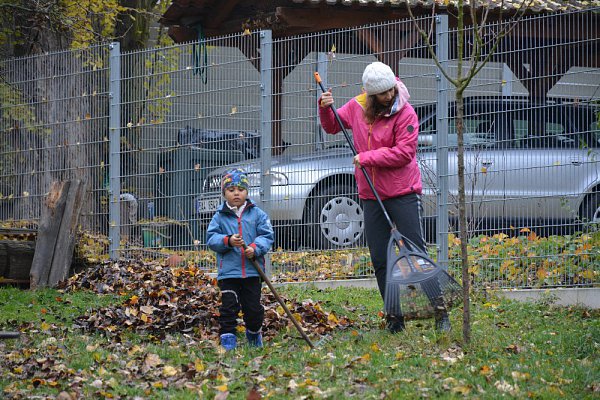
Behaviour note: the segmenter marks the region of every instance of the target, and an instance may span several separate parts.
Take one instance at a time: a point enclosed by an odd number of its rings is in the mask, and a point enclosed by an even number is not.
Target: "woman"
[[[419,125],[418,117],[408,101],[410,96],[406,87],[394,74],[390,67],[380,62],[373,62],[365,68],[362,78],[364,91],[337,110],[344,127],[352,129],[354,144],[358,154],[354,156],[355,174],[360,198],[363,202],[366,237],[380,293],[385,302],[386,270],[386,253],[390,235],[390,228],[380,207],[361,169],[366,170],[398,231],[412,243],[412,249],[426,253],[426,243],[422,232],[420,195],[422,191],[421,175],[416,159]],[[327,133],[334,134],[341,130],[330,107],[335,102],[330,91],[322,94],[319,100],[319,114],[322,127]],[[439,296],[429,299],[436,310],[436,326],[439,330],[450,331],[450,324],[447,313]],[[403,315],[387,315],[387,327],[393,333],[402,331],[405,327]],[[435,285],[437,290],[432,291],[439,294],[439,288]]]

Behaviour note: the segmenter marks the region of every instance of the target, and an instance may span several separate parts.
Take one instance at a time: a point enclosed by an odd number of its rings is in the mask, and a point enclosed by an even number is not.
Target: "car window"
[[[516,148],[550,148],[573,147],[575,141],[567,135],[565,135],[566,131],[564,125],[557,123],[537,120],[526,117],[526,119],[517,119],[513,120],[513,125],[518,126],[518,135],[516,135],[511,147]]]
[[[576,113],[574,119],[575,123],[578,128],[578,133],[577,137],[578,141],[577,146],[579,148],[600,148],[600,111],[592,109],[587,112]]]
[[[535,108],[516,114],[512,122],[514,129],[514,134],[510,148],[556,148],[560,149],[593,148],[600,147],[599,139],[598,122],[588,109],[577,109],[561,106],[554,106],[545,108]]]
[[[496,142],[494,130],[494,121],[491,119],[481,118],[481,116],[467,117],[463,118],[464,128],[464,144],[466,149],[477,148],[490,148],[495,146]],[[437,135],[436,118],[431,116],[420,121],[419,136],[419,148],[435,148],[437,141]],[[448,144],[451,149],[457,147],[458,143],[458,136],[455,118],[448,121]]]
[[[579,107],[557,103],[541,105],[503,104],[490,102],[488,103],[474,103],[466,106],[464,121],[464,139],[465,149],[524,148],[600,148],[600,121],[597,112],[588,107]],[[425,107],[416,107],[420,120],[419,149],[435,149],[437,142],[437,133],[435,107],[429,105]],[[451,149],[457,146],[456,120],[450,119],[448,125],[448,144]]]
[[[584,134],[581,147],[600,148],[600,121],[596,121],[589,125],[589,132],[584,132]],[[598,118],[600,118],[600,114],[599,116]]]

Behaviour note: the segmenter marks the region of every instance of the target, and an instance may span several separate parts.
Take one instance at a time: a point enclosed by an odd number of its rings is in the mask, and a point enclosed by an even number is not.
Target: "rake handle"
[[[395,225],[392,221],[372,181],[365,168],[361,167],[358,168],[362,171],[373,193],[383,212],[386,219],[392,230],[396,229]],[[345,138],[349,145],[354,155],[359,155],[355,147],[340,118],[336,108],[332,105],[330,107],[343,133]],[[314,76],[317,83],[323,92],[328,92],[323,85],[321,78],[318,72],[314,72]]]
[[[276,299],[285,311],[287,315],[303,338],[313,350],[315,347],[300,325],[284,302],[278,294],[270,281],[258,263],[255,257],[250,260],[262,279],[264,280]],[[248,246],[243,242],[242,247],[246,250]]]
[[[0,331],[0,339],[15,339],[19,337],[20,336],[20,332],[6,331]]]

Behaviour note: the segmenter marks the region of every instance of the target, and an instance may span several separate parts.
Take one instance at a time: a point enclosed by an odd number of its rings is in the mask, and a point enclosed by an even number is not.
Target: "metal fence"
[[[110,256],[158,255],[176,251],[212,270],[215,262],[204,245],[204,232],[220,199],[219,179],[223,169],[236,163],[248,171],[252,182],[250,197],[268,212],[276,229],[277,247],[270,256],[271,273],[280,279],[330,279],[372,275],[363,232],[362,208],[356,192],[350,151],[341,135],[326,135],[319,126],[317,115],[318,90],[312,75],[317,70],[328,87],[332,88],[338,107],[361,92],[361,73],[367,64],[379,59],[393,66],[407,86],[421,122],[418,156],[424,183],[423,203],[427,237],[438,260],[452,269],[457,267],[456,215],[457,188],[455,92],[436,65],[414,25],[433,31],[430,37],[441,66],[455,77],[458,66],[455,28],[449,28],[447,16],[441,15],[284,38],[272,38],[270,30],[208,39],[201,42],[123,53],[117,44],[0,62],[2,81],[0,176],[0,220],[36,221],[51,180],[85,177],[90,188],[82,220],[82,228],[110,236]],[[600,96],[598,9],[579,13],[529,17],[517,23],[495,23],[484,27],[481,57],[494,53],[465,91],[465,168],[473,279],[476,284],[510,287],[588,285],[600,282],[597,223],[600,198],[598,103]],[[464,33],[468,49],[474,46],[472,31]]]
[[[107,233],[108,220],[107,215],[108,198],[103,184],[108,178],[108,155],[109,139],[108,134],[109,110],[108,47],[101,46],[84,50],[64,52],[0,61],[1,80],[0,157],[0,219],[35,223],[39,217],[45,194],[53,180],[82,178],[88,182],[87,198],[82,209],[81,221],[82,228]]]

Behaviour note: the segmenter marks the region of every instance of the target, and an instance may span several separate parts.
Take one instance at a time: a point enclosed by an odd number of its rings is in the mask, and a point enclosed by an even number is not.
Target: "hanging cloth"
[[[198,41],[192,45],[192,55],[194,66],[193,70],[194,75],[200,75],[201,80],[205,85],[207,82],[207,73],[208,65],[207,48],[206,39],[203,32],[202,25],[199,23],[194,26],[194,28],[198,33]]]

